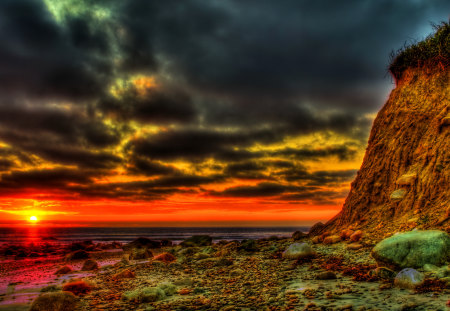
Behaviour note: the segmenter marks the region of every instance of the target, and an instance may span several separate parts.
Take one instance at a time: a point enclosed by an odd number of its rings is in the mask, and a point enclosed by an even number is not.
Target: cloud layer
[[[0,5],[0,196],[5,200],[23,198],[54,200],[116,200],[122,202],[177,202],[197,200],[207,202],[251,201],[256,210],[265,204],[306,205],[313,209],[326,204],[338,209],[359,166],[374,113],[381,107],[392,85],[386,73],[389,52],[412,39],[421,39],[431,31],[430,23],[445,20],[450,9],[449,1],[374,1],[248,1],[147,1],[3,0]]]

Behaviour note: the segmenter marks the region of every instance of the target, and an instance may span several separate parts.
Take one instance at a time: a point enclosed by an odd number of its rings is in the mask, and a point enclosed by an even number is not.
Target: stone
[[[295,259],[312,257],[316,254],[315,253],[309,244],[305,243],[293,243],[283,252],[282,257],[288,259]]]
[[[165,252],[157,255],[152,260],[159,261],[163,262],[167,264],[171,262],[176,261],[176,260],[175,256],[169,253]]]
[[[403,199],[406,195],[407,191],[404,189],[400,189],[393,191],[390,195],[390,199],[393,200],[399,200]]]
[[[125,250],[137,249],[146,248],[144,249],[160,248],[161,246],[161,242],[159,241],[151,240],[147,238],[143,237],[140,237],[135,240],[123,246],[124,251]]]
[[[72,252],[66,255],[65,259],[69,261],[72,260],[79,260],[86,259],[90,258],[90,257],[89,253],[84,250],[79,250]]]
[[[394,285],[401,288],[409,289],[413,289],[418,286],[422,284],[423,284],[424,280],[425,279],[423,274],[414,269],[410,268],[406,268],[402,270],[396,275],[396,276],[394,280]]]
[[[50,311],[48,310],[57,311],[70,311],[75,310],[77,303],[77,299],[73,293],[67,292],[48,292],[50,293],[45,293],[41,295],[35,299],[31,306],[30,311]]]
[[[295,241],[301,240],[302,239],[306,237],[308,235],[306,234],[301,231],[295,231],[292,235],[292,239]]]
[[[337,243],[341,241],[341,237],[337,235],[331,235],[326,237],[325,237],[323,241],[324,244],[333,244]]]
[[[163,290],[166,296],[171,296],[175,294],[176,292],[176,286],[173,284],[169,282],[164,282],[160,284],[159,283],[158,288],[159,288]]]
[[[122,296],[124,300],[138,301],[136,302],[143,303],[156,302],[156,301],[164,299],[166,296],[165,292],[160,288],[158,287],[145,287],[138,289],[134,290],[125,292]]]
[[[377,268],[373,270],[373,275],[374,275],[380,279],[386,280],[390,280],[394,278],[396,274],[394,271],[386,267],[377,267]]]
[[[358,242],[362,237],[363,236],[363,232],[360,230],[355,231],[349,238],[350,238],[350,241],[354,242]]]
[[[342,240],[346,240],[350,238],[350,237],[354,232],[353,230],[349,229],[344,229],[346,230],[342,230],[340,236]]]
[[[97,262],[91,259],[89,259],[85,261],[81,269],[83,271],[90,271],[99,269],[99,266]]]
[[[207,235],[195,235],[187,239],[179,244],[185,247],[191,247],[204,246],[208,246],[212,244],[212,237],[211,237]]]
[[[245,239],[247,240],[243,240],[237,248],[239,250],[249,252],[254,252],[259,250],[255,240],[249,239]]]
[[[58,269],[58,270],[54,273],[58,275],[59,274],[66,274],[72,272],[72,268],[66,265],[67,266],[64,266]]]
[[[439,266],[447,261],[450,255],[450,237],[446,232],[435,230],[431,230],[423,231],[417,230],[395,235],[379,242],[373,249],[371,253],[372,257],[376,260],[379,266],[386,266],[393,269],[412,268],[421,268],[426,264],[431,264]]]
[[[358,250],[364,247],[362,246],[364,245],[357,243],[350,243],[352,244],[348,244],[346,247],[347,249],[352,250]]]
[[[135,273],[129,270],[130,269],[126,269],[122,271],[113,275],[112,278],[117,280],[120,279],[131,278],[135,278]]]
[[[412,172],[404,174],[397,179],[396,183],[400,186],[409,186],[413,184],[417,178],[417,173],[415,172]]]
[[[68,283],[65,284],[62,289],[63,291],[67,291],[72,293],[78,296],[80,296],[84,295],[88,293],[92,290],[92,286],[88,283],[82,280],[80,281],[76,281]]]
[[[337,278],[335,273],[331,271],[327,271],[319,273],[316,277],[317,280],[326,280],[335,279]]]
[[[153,253],[150,250],[146,249],[132,249],[129,259],[132,260],[141,260],[151,258],[153,257]]]

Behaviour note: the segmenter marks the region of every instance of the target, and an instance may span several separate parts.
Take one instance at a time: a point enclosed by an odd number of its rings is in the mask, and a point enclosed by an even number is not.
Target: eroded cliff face
[[[449,70],[416,68],[406,70],[391,93],[387,102],[374,121],[363,162],[341,212],[334,218],[328,222],[322,231],[339,231],[350,226],[362,229],[378,237],[401,230],[415,228],[440,228],[448,231],[450,224],[449,212],[450,204],[450,101]]]

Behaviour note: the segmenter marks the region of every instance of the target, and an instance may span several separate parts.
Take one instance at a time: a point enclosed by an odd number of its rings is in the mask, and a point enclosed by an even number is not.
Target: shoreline
[[[348,248],[349,243],[343,241],[333,244],[314,244],[310,238],[302,237],[299,242],[291,238],[274,238],[268,239],[237,241],[224,241],[208,245],[171,245],[148,249],[152,253],[146,258],[129,260],[129,256],[135,249],[102,250],[89,252],[89,257],[98,263],[100,269],[91,271],[80,271],[85,260],[64,261],[62,256],[46,260],[38,258],[21,270],[10,266],[10,274],[31,273],[37,269],[43,272],[41,281],[26,280],[22,283],[12,282],[7,286],[5,294],[0,293],[0,311],[17,311],[28,310],[33,299],[41,293],[42,288],[53,286],[58,292],[65,284],[75,281],[85,282],[91,289],[86,293],[78,295],[76,311],[89,310],[244,310],[267,310],[271,311],[296,310],[446,310],[447,297],[450,293],[448,287],[440,292],[420,293],[395,287],[391,280],[370,279],[367,272],[375,267],[376,262],[370,255],[371,246],[362,244],[361,248],[353,250]],[[316,256],[302,260],[292,260],[283,257],[283,252],[294,243],[311,243]],[[159,288],[170,283],[171,293],[154,301],[144,301],[132,296],[137,291],[147,288]],[[73,271],[63,275],[55,275],[55,270],[67,264]],[[157,259],[162,254],[171,254],[174,260]],[[6,279],[8,270],[1,269],[2,279]],[[17,265],[24,264],[26,260],[17,260]],[[132,277],[123,277],[124,272],[129,273]],[[3,260],[0,267],[6,266]]]

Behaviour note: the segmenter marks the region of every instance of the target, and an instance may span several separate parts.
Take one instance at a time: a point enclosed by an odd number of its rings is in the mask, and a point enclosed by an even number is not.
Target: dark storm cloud
[[[120,97],[106,96],[99,101],[99,108],[106,113],[111,114],[120,119],[131,120],[136,120],[145,123],[161,124],[173,122],[177,122],[186,123],[190,121],[194,121],[196,114],[195,108],[189,95],[182,91],[174,88],[159,87],[148,91],[144,94],[140,94],[136,88],[130,86]]]
[[[308,185],[317,186],[322,186],[333,185],[337,183],[348,182],[352,180],[356,176],[357,170],[354,169],[346,170],[322,171],[310,172],[305,168],[300,166],[295,167],[295,168],[282,171],[276,173],[277,176],[290,182],[307,182]]]
[[[14,171],[7,173],[1,174],[0,188],[0,192],[7,194],[16,190],[31,188],[36,189],[60,189],[62,190],[70,184],[75,183],[79,183],[83,184],[91,182],[92,172],[68,169],[44,169],[40,170],[20,171]]]
[[[298,191],[299,187],[292,186],[288,186],[280,184],[268,182],[264,182],[254,186],[239,186],[228,188],[221,192],[212,192],[211,194],[218,196],[233,197],[269,197],[276,196],[282,194],[286,192],[291,192]]]
[[[231,187],[216,196],[277,196],[285,200],[311,200],[318,203],[325,196],[336,198],[335,192],[319,191],[313,187],[326,187],[351,181],[356,170],[311,172],[297,162],[336,157],[341,160],[351,160],[366,142],[371,120],[365,114],[375,112],[383,103],[391,82],[385,75],[389,52],[413,37],[419,39],[430,31],[429,23],[448,19],[450,3],[444,0],[421,1],[383,0],[252,1],[150,0],[73,1],[55,0],[56,17],[42,0],[2,0],[0,4],[0,144],[8,144],[8,152],[0,150],[0,170],[14,169],[20,162],[38,166],[40,161],[36,156],[61,165],[76,165],[78,170],[32,170],[28,172],[11,171],[0,179],[0,189],[41,188],[50,189],[54,187],[80,196],[106,198],[157,199],[176,193],[201,190],[201,186],[221,182],[233,178],[251,178],[265,181],[255,186]],[[282,143],[287,139],[318,132],[352,142],[321,148],[315,145],[296,149],[286,147],[273,151],[250,151],[249,146]],[[97,184],[91,181],[115,167],[125,168],[128,173],[155,177],[152,181]],[[190,162],[194,168],[211,157],[217,161],[214,171],[222,174],[209,176],[187,174],[165,162],[180,160]],[[157,87],[141,90],[130,82],[137,76],[152,76],[158,83]],[[150,135],[133,125],[160,125],[160,131]],[[113,97],[109,90],[120,80],[127,86]]]
[[[43,2],[31,0],[6,0],[0,2],[0,17],[2,24],[0,31],[0,89],[3,94],[40,96],[38,97],[59,97],[73,99],[88,98],[101,94],[111,70],[110,64],[102,58],[92,53],[92,49],[87,44],[88,38],[82,35],[82,29],[87,21],[71,21],[66,29],[55,21],[45,6]]]
[[[356,154],[359,150],[355,146],[340,145],[336,146],[322,148],[296,148],[298,149],[290,148],[286,148],[272,153],[272,155],[284,156],[289,157],[293,157],[297,159],[318,159],[333,156],[337,156],[341,160],[346,160],[353,159]]]
[[[419,34],[425,24],[440,17],[445,19],[450,5],[445,1],[345,1],[335,2],[327,0],[312,3],[303,1],[274,2],[270,1],[224,1],[220,2],[186,1],[181,3],[176,1],[127,1],[119,5],[123,24],[135,37],[142,38],[140,48],[145,48],[150,52],[161,52],[173,61],[173,68],[189,83],[199,89],[212,91],[219,94],[238,95],[256,97],[300,95],[305,99],[329,105],[333,104],[353,106],[368,110],[380,105],[379,98],[374,98],[358,87],[381,79],[385,72],[387,56],[392,48],[410,38],[412,33]]]

